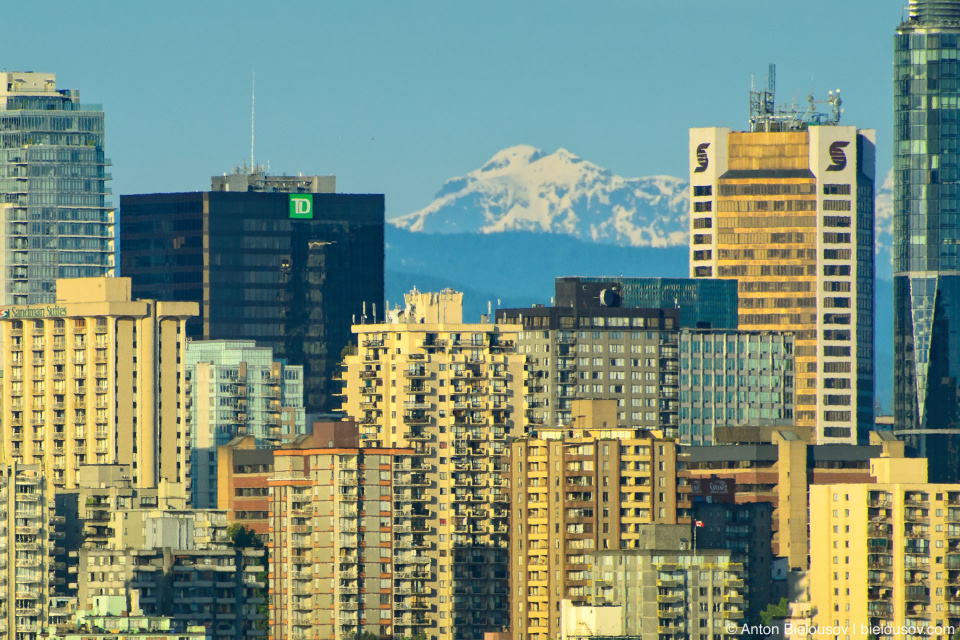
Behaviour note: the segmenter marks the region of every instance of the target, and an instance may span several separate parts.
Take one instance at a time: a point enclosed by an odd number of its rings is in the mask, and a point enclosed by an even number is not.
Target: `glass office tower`
[[[3,276],[0,280],[0,305],[50,303],[55,301],[56,278],[111,276],[114,272],[114,239],[113,212],[106,202],[109,161],[104,156],[104,113],[99,105],[81,105],[78,90],[56,90],[56,74],[0,72],[0,215],[3,231],[0,254]]]
[[[960,207],[960,162],[958,68],[960,52],[960,2],[911,0],[907,19],[896,31],[894,53],[894,262],[895,330],[895,431],[929,458],[930,482],[957,482],[960,478],[960,392],[957,381],[960,370]]]
[[[254,192],[265,180],[257,180],[234,191],[228,189],[199,192],[121,196],[121,265],[124,276],[131,278],[135,297],[196,301],[200,306],[200,317],[186,326],[187,338],[209,340],[255,340],[259,346],[272,348],[276,358],[304,367],[304,404],[309,413],[326,413],[340,404],[333,396],[341,390],[337,379],[342,353],[354,340],[350,325],[382,318],[384,295],[384,196],[379,194],[344,194],[319,192],[323,182],[307,177],[303,185],[285,184]],[[215,178],[213,186],[226,186]]]

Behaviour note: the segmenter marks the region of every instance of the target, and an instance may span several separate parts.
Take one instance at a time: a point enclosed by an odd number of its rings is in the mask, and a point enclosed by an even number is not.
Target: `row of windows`
[[[717,210],[720,212],[750,212],[773,211],[816,211],[816,200],[751,200],[735,201],[725,200],[718,202]]]
[[[742,408],[718,408],[714,411],[713,407],[681,407],[679,414],[679,419],[706,420],[725,420],[768,419],[781,419],[789,417],[792,411],[788,409],[776,408],[760,408],[756,407]]]
[[[765,391],[730,390],[705,391],[684,389],[680,391],[680,401],[685,404],[689,402],[698,403],[703,402],[709,404],[732,404],[737,402],[742,403],[770,403],[792,402],[792,395],[775,392]]]
[[[719,259],[726,260],[787,259],[812,260],[816,260],[816,249],[809,249],[770,248],[766,249],[719,249]]]
[[[816,276],[816,265],[734,265],[732,266],[723,266],[719,267],[719,277],[769,276],[786,277]]]
[[[700,386],[706,387],[715,386],[720,387],[724,386],[733,388],[740,387],[780,387],[779,382],[773,382],[779,380],[779,376],[738,375],[704,374],[681,374],[680,383],[681,387]],[[793,377],[783,377],[783,386],[790,389],[793,385]]]
[[[720,244],[772,244],[803,243],[814,244],[816,236],[812,233],[792,232],[783,232],[781,233],[724,233],[719,236],[719,240]]]
[[[754,354],[760,354],[765,357],[770,354],[790,353],[790,343],[783,344],[775,340],[766,340],[758,341],[755,336],[748,336],[748,341],[741,340],[737,341],[731,340],[725,342],[726,354],[731,355],[735,353],[743,354],[747,353]],[[694,354],[701,353],[713,353],[722,354],[724,350],[724,342],[719,340],[715,342],[694,340],[693,341],[683,340],[680,344],[680,352],[685,353],[689,352]]]
[[[718,224],[721,229],[734,228],[761,228],[768,229],[780,227],[815,227],[817,222],[817,216],[806,215],[804,216],[755,216],[723,217],[719,219]]]
[[[822,208],[823,211],[851,211],[851,201],[847,200],[824,200]]]
[[[776,184],[761,183],[757,184],[719,184],[720,196],[745,196],[768,195],[814,195],[816,192],[816,185],[811,183],[801,184]]]

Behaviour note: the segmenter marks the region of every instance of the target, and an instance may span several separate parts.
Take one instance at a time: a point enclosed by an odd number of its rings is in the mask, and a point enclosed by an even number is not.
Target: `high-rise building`
[[[0,218],[4,229],[0,243],[0,263],[4,276],[0,283],[0,305],[48,304],[55,302],[55,285],[58,278],[110,276],[114,274],[114,212],[107,202],[110,163],[104,153],[104,114],[100,105],[82,105],[78,90],[57,89],[55,73],[4,72],[0,73]]]
[[[451,624],[428,615],[438,602],[434,554],[438,521],[426,521],[415,506],[412,495],[434,481],[412,466],[412,449],[352,448],[287,448],[275,451],[275,475],[270,480],[270,572],[271,638],[275,640],[357,638],[437,637],[438,626]],[[439,574],[445,582],[455,579],[449,574]]]
[[[649,524],[641,526],[640,548],[627,550],[597,550],[591,554],[590,590],[589,604],[594,606],[619,605],[622,617],[623,637],[641,640],[678,640],[682,638],[724,640],[738,637],[729,629],[744,625],[744,565],[732,561],[728,550],[693,549],[690,528],[678,525]]]
[[[574,420],[573,399],[611,399],[619,401],[616,417],[620,425],[631,428],[662,429],[669,438],[677,436],[678,396],[678,311],[674,309],[649,309],[596,307],[581,311],[573,307],[536,307],[527,309],[497,309],[496,323],[523,328],[518,335],[518,352],[526,355],[531,376],[527,388],[528,424],[552,426],[566,424]]]
[[[854,483],[869,483],[875,481],[870,474],[870,463],[874,458],[904,459],[904,444],[889,434],[872,434],[870,445],[812,445],[789,429],[773,429],[765,441],[684,448],[678,457],[679,475],[678,484],[690,486],[689,492],[694,495],[693,484],[698,480],[705,485],[716,479],[726,479],[733,483],[733,500],[738,504],[764,501],[772,504],[771,542],[773,554],[787,559],[790,568],[805,569],[809,560],[808,513],[808,485],[837,482]]]
[[[37,465],[0,464],[0,509],[2,524],[0,528],[0,637],[4,640],[38,640],[49,626],[66,620],[56,618],[51,594],[53,589],[53,560],[56,536],[51,527],[54,519],[50,489],[44,481],[42,467]]]
[[[253,436],[259,445],[276,447],[282,442],[291,440],[306,431],[303,401],[303,368],[275,360],[269,347],[257,347],[255,341],[189,341],[186,350],[186,377],[191,429],[191,487],[192,503],[195,508],[217,508],[217,448],[239,435]]]
[[[772,550],[772,516],[773,506],[768,502],[748,502],[740,504],[728,501],[707,502],[702,498],[691,496],[692,525],[696,530],[697,547],[703,549],[727,549],[731,552],[730,561],[743,565],[745,585],[743,592],[747,620],[759,620],[761,612],[772,602],[778,602],[782,595],[774,591],[774,582],[771,577],[773,557]]]
[[[767,426],[793,427],[794,423],[794,336],[789,333],[760,331],[704,330],[682,329],[679,336],[680,368],[679,436],[681,444],[712,444],[717,427],[754,426]]]
[[[561,625],[556,613],[565,599],[576,605],[588,603],[592,552],[599,550],[634,549],[643,548],[644,525],[652,523],[677,523],[676,443],[650,432],[618,427],[616,400],[574,402],[575,422],[567,427],[538,429],[535,436],[515,439],[510,445],[510,486],[514,493],[509,528],[512,540],[510,548],[511,590],[515,604],[511,621],[513,639],[544,640],[560,636]]]
[[[4,374],[0,379],[2,446],[7,460],[42,465],[47,480],[57,488],[75,488],[81,464],[129,464],[134,486],[156,487],[160,481],[189,482],[189,437],[185,375],[185,323],[197,313],[196,303],[132,299],[129,278],[80,278],[58,280],[56,304],[6,307],[0,313],[0,358]]]
[[[614,307],[656,309],[677,309],[679,313],[679,327],[686,328],[738,329],[737,303],[738,297],[736,281],[710,279],[637,277],[563,277],[555,279],[555,304],[559,307],[572,307],[584,316],[597,307]]]
[[[797,426],[813,428],[816,443],[852,443],[865,440],[873,427],[874,223],[874,132],[856,127],[757,118],[749,132],[721,128],[690,129],[691,229],[691,276],[699,278],[727,278],[739,281],[739,329],[793,331],[796,363],[794,415]]]
[[[193,339],[255,340],[259,346],[272,347],[275,357],[304,368],[304,403],[308,413],[331,410],[330,397],[339,390],[330,386],[345,347],[352,343],[351,322],[383,313],[384,227],[384,196],[323,193],[324,180],[272,181],[262,177],[246,180],[249,191],[227,189],[221,181],[213,191],[184,193],[121,196],[122,274],[133,279],[133,295],[161,300],[190,300],[200,304],[200,319],[187,325],[187,336]]]
[[[59,558],[67,567],[67,590],[75,599],[79,610],[91,610],[102,596],[114,596],[111,607],[127,616],[170,617],[177,627],[204,625],[211,640],[234,640],[267,636],[266,585],[267,569],[264,549],[235,544],[228,535],[228,520],[223,510],[188,509],[188,490],[185,484],[164,482],[157,488],[137,488],[131,481],[131,468],[127,465],[83,465],[78,489],[56,492],[56,508],[66,516],[66,555]]]
[[[957,221],[960,214],[960,140],[957,135],[960,88],[956,79],[960,42],[960,2],[910,0],[907,20],[898,27],[894,42],[893,210],[894,214],[894,431],[919,449],[930,461],[931,482],[960,482],[960,392],[957,381],[960,374],[960,349],[952,332],[960,323],[960,228]]]
[[[435,609],[425,612],[427,638],[481,639],[484,633],[498,631],[509,625],[508,570],[509,493],[506,486],[508,437],[527,433],[525,392],[527,357],[517,352],[518,324],[462,323],[462,294],[448,290],[440,293],[408,293],[404,312],[391,311],[385,323],[356,325],[358,352],[345,358],[344,412],[360,422],[360,446],[412,448],[412,467],[419,469],[409,504],[413,530],[428,528],[436,537],[424,551],[431,561],[423,567],[432,571],[428,582],[436,587]]]
[[[960,625],[960,484],[926,483],[927,459],[899,460],[880,459],[871,461],[871,471],[876,483],[854,485],[838,483],[810,487],[810,523],[811,557],[809,592],[810,603],[817,613],[813,621],[818,627],[851,625],[850,638],[939,636],[947,639]],[[910,627],[923,630],[915,633],[895,631]],[[874,631],[885,627],[894,631]]]
[[[225,510],[231,525],[235,524],[248,528],[266,540],[269,532],[269,493],[268,480],[274,476],[276,449],[259,446],[253,435],[236,437],[225,445],[218,447],[217,509]],[[356,423],[349,421],[332,422],[314,422],[312,433],[301,435],[283,444],[282,448],[357,448],[359,444],[359,435]]]

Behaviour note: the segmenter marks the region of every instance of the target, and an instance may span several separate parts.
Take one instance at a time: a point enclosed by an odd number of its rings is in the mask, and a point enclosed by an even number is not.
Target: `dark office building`
[[[134,297],[200,302],[200,318],[187,328],[188,337],[199,339],[253,339],[293,365],[304,365],[304,401],[308,412],[326,412],[332,407],[331,394],[337,391],[331,380],[337,369],[342,349],[351,343],[351,322],[359,322],[364,311],[372,318],[373,309],[383,310],[384,288],[384,195],[352,195],[328,193],[255,192],[251,190],[138,195],[122,196],[121,265],[123,276],[132,278]]]
[[[894,214],[894,431],[929,459],[929,482],[960,482],[960,341],[957,336],[960,321],[960,164],[958,57],[960,53],[960,2],[911,0],[906,20],[898,28],[894,40],[893,210]]]
[[[738,289],[736,280],[674,278],[606,277],[562,277],[555,280],[555,304],[559,307],[574,307],[581,312],[600,307],[650,308],[679,309],[680,328],[738,329]]]
[[[695,532],[696,548],[701,549],[725,549],[731,551],[731,562],[743,563],[746,575],[746,617],[750,620],[759,620],[761,611],[771,602],[775,602],[771,572],[773,558],[771,541],[773,505],[768,502],[753,502],[741,504],[730,502],[708,502],[692,498],[692,528]],[[695,526],[698,521],[703,524],[699,527]]]

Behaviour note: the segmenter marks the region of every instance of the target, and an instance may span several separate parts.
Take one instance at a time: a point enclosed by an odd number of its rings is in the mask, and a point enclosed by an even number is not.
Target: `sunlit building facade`
[[[739,281],[739,329],[791,331],[795,337],[796,387],[794,414],[797,426],[812,427],[816,443],[851,443],[864,440],[873,426],[874,376],[873,368],[874,284],[874,132],[849,126],[810,126],[804,130],[735,132],[725,128],[690,129],[691,222],[690,275],[696,278],[727,278]]]

